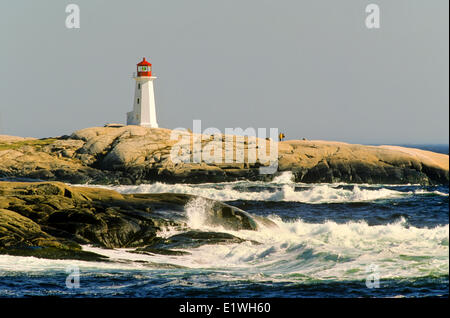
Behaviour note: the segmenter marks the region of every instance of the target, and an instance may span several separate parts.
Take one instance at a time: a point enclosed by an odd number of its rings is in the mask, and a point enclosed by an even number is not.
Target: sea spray
[[[436,195],[446,197],[450,196],[449,195],[448,193],[445,193],[437,190],[433,191],[428,191],[423,189],[419,189],[414,191],[414,194],[419,195],[421,194],[426,195]]]
[[[207,226],[213,228],[218,228],[224,230],[240,230],[244,229],[251,230],[255,230],[258,228],[257,219],[266,224],[266,226],[275,225],[273,222],[255,215],[250,214],[245,211],[227,204],[202,197],[194,197],[185,206],[186,217],[188,226],[193,229],[198,229]]]
[[[415,193],[408,191],[400,191],[381,187],[375,188],[373,187],[363,188],[359,185],[350,185],[352,189],[344,188],[340,185],[324,184],[317,184],[311,185],[291,183],[284,179],[283,182],[272,183],[253,183],[249,182],[213,184],[194,185],[186,184],[166,184],[162,183],[146,184],[135,186],[110,186],[106,188],[112,189],[124,194],[133,193],[184,193],[196,195],[219,201],[234,201],[238,200],[255,201],[290,202],[297,202],[313,204],[332,203],[341,203],[362,202],[394,199],[412,195]],[[425,192],[416,194],[427,194]]]
[[[82,272],[99,269],[104,270],[158,268],[157,264],[172,264],[194,269],[219,269],[222,273],[226,272],[237,279],[252,277],[253,280],[292,281],[316,279],[320,280],[332,277],[336,280],[364,279],[364,269],[371,264],[377,264],[380,268],[381,279],[416,277],[448,274],[448,243],[449,225],[432,228],[423,228],[407,227],[405,220],[385,225],[371,226],[364,222],[349,222],[344,225],[329,221],[321,224],[310,224],[299,220],[292,222],[285,222],[274,216],[270,219],[278,225],[277,229],[263,227],[258,231],[225,231],[249,241],[237,244],[206,245],[187,250],[191,254],[179,256],[156,255],[145,255],[132,253],[132,249],[105,249],[89,246],[83,246],[84,250],[95,252],[110,257],[111,262],[90,262],[66,260],[50,260],[0,255],[0,268],[3,273],[22,270],[43,272],[61,270],[68,264],[77,264]],[[211,226],[201,225],[199,230],[212,230]],[[261,244],[253,244],[250,240],[256,241]],[[151,268],[145,262],[154,264]]]
[[[293,173],[290,171],[284,171],[279,175],[273,178],[273,179],[271,182],[271,183],[276,184],[293,184],[295,179]]]
[[[208,216],[207,211],[211,209],[213,205],[213,201],[200,197],[198,197],[189,201],[186,205],[185,208],[187,220],[187,224],[189,228],[193,229],[197,229],[201,228],[207,224]]]
[[[404,219],[386,225],[370,226],[365,222],[348,222],[342,225],[331,221],[318,224],[305,223],[301,220],[286,222],[273,215],[270,219],[277,224],[277,228],[262,227],[257,231],[233,231],[198,223],[196,230],[205,231],[219,231],[231,234],[245,240],[241,243],[210,245],[206,245],[185,250],[189,255],[176,256],[154,255],[136,255],[125,249],[107,250],[85,246],[84,249],[105,255],[117,261],[146,261],[154,263],[169,264],[195,269],[218,269],[240,279],[251,277],[256,280],[263,281],[268,279],[272,281],[327,280],[331,277],[337,281],[364,279],[366,267],[372,264],[378,265],[382,279],[447,275],[449,270],[448,255],[449,249],[448,245],[449,225],[432,228],[419,228],[408,226]],[[129,268],[141,267],[142,263],[128,263]]]

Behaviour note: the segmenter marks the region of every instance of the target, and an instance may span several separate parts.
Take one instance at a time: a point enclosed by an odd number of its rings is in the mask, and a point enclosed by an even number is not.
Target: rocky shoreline
[[[416,149],[390,146],[365,146],[337,142],[298,140],[278,142],[278,165],[277,174],[260,174],[258,169],[268,164],[263,162],[257,157],[255,162],[248,161],[248,154],[258,148],[258,144],[247,139],[237,140],[233,147],[234,153],[239,146],[244,152],[244,163],[234,161],[230,163],[173,163],[170,157],[171,148],[178,142],[170,139],[171,130],[165,129],[146,128],[138,126],[126,126],[118,128],[98,127],[82,129],[69,136],[41,139],[0,136],[0,179],[22,178],[66,182],[76,184],[135,184],[159,182],[172,183],[187,183],[220,182],[242,180],[270,180],[282,171],[292,171],[296,182],[313,183],[332,183],[337,182],[378,184],[449,184],[449,156]],[[210,136],[201,136],[203,144],[212,142]],[[193,156],[197,155],[193,149]]]
[[[235,155],[238,148],[243,149],[244,163],[174,163],[171,159],[171,150],[178,140],[171,140],[171,129],[153,129],[135,126],[119,127],[97,127],[84,129],[67,136],[42,139],[0,136],[0,187],[0,254],[58,259],[74,259],[92,261],[109,261],[106,257],[82,249],[81,245],[91,245],[103,248],[132,248],[134,253],[179,255],[185,253],[184,249],[205,244],[223,244],[243,241],[242,239],[226,233],[194,231],[187,226],[186,205],[194,200],[203,200],[200,204],[205,210],[208,223],[235,230],[257,230],[259,225],[276,226],[269,221],[223,203],[187,194],[164,193],[144,194],[124,194],[97,187],[70,186],[61,182],[76,184],[135,184],[156,182],[179,183],[219,182],[241,180],[270,180],[284,171],[291,171],[297,182],[314,183],[329,182],[404,184],[449,184],[449,156],[416,149],[390,146],[364,146],[335,142],[298,140],[278,142],[278,168],[275,174],[259,174],[259,168],[268,165],[257,157],[253,162],[249,160],[250,152],[256,150],[259,144],[246,137],[235,141],[232,151]],[[181,229],[180,233],[164,239],[157,233],[168,227]],[[222,142],[209,136],[190,135],[194,138],[201,137],[202,145],[217,142],[216,146],[222,147]],[[16,182],[23,177],[29,182]]]
[[[188,231],[165,239],[157,236],[158,231],[170,227],[186,230],[186,220],[185,206],[190,200],[201,199],[208,217],[206,222],[235,230],[254,230],[258,228],[256,216],[252,216],[244,211],[220,202],[185,194],[162,193],[158,194],[134,194],[122,195],[115,191],[98,188],[73,187],[57,182],[0,182],[0,254],[20,256],[31,256],[54,259],[76,259],[90,261],[108,261],[104,256],[82,250],[81,245],[91,245],[104,248],[135,248],[136,253],[170,254],[185,253],[173,249],[206,244],[232,243],[242,239],[224,233]],[[264,220],[266,224],[271,221]]]

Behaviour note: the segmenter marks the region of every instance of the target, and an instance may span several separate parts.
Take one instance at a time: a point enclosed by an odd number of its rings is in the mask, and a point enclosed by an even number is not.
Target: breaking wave
[[[447,275],[449,271],[448,255],[449,251],[449,224],[432,228],[418,228],[409,226],[404,219],[386,225],[369,226],[365,221],[357,222],[351,221],[341,225],[332,221],[315,224],[305,222],[299,219],[287,223],[277,216],[268,217],[277,227],[270,227],[260,224],[258,231],[243,230],[239,231],[227,230],[219,226],[212,226],[204,221],[208,209],[203,198],[197,198],[186,205],[186,215],[188,219],[186,231],[193,230],[208,232],[224,232],[246,240],[242,243],[205,245],[196,248],[180,249],[189,253],[181,256],[147,255],[130,254],[127,250],[105,250],[89,247],[85,249],[119,259],[145,260],[160,263],[167,263],[191,269],[218,269],[235,273],[240,272],[239,279],[246,277],[256,281],[266,279],[284,281],[289,280],[352,280],[365,279],[368,269],[376,266],[382,279]]]
[[[78,265],[81,271],[98,270],[164,270],[164,275],[176,275],[180,270],[194,273],[205,270],[212,280],[229,281],[288,282],[337,281],[357,281],[365,280],[369,272],[375,268],[381,280],[387,279],[449,276],[449,224],[427,228],[419,228],[412,226],[403,218],[392,223],[370,226],[364,221],[350,221],[341,224],[333,221],[318,223],[308,223],[301,219],[285,221],[275,214],[267,218],[277,226],[268,226],[255,220],[258,224],[258,230],[228,230],[218,225],[208,224],[206,216],[210,208],[204,198],[197,198],[190,201],[185,207],[187,223],[184,228],[162,230],[159,235],[165,238],[184,232],[191,231],[228,233],[243,240],[237,242],[204,244],[197,247],[182,247],[174,249],[187,253],[176,255],[148,254],[135,254],[132,249],[104,249],[91,246],[83,246],[85,250],[108,256],[112,262],[88,262],[68,260],[45,260],[32,257],[19,257],[0,255],[0,272],[28,271],[63,271],[66,265]],[[315,186],[309,190],[325,189],[329,187]],[[356,195],[357,191],[353,190],[351,195]]]
[[[212,184],[168,184],[162,183],[146,184],[131,186],[109,186],[109,188],[125,194],[130,193],[186,193],[201,196],[215,200],[224,201],[246,200],[255,201],[279,201],[309,203],[313,204],[330,203],[359,202],[400,198],[414,193],[410,191],[402,191],[386,188],[382,186],[377,187],[356,185],[344,186],[340,184],[303,184],[292,182],[292,174],[289,172],[276,177],[273,181],[265,183],[263,182],[235,182]],[[424,194],[427,192],[416,192],[416,194]]]

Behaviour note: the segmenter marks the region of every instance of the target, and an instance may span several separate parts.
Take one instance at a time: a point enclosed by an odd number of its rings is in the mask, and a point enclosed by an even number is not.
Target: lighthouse
[[[133,77],[135,80],[135,91],[132,111],[127,113],[127,125],[138,125],[153,128],[158,128],[156,113],[153,80],[157,78],[152,75],[152,64],[146,61],[145,56],[142,61],[137,64],[137,73]]]

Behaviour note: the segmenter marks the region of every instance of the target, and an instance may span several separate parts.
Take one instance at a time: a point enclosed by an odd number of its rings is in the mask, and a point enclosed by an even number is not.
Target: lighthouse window
[[[138,66],[138,72],[151,72],[151,66]]]
[[[141,87],[140,83],[139,85],[138,83],[138,89],[142,88]]]
[[[141,99],[137,98],[137,104],[139,104],[140,100]]]

